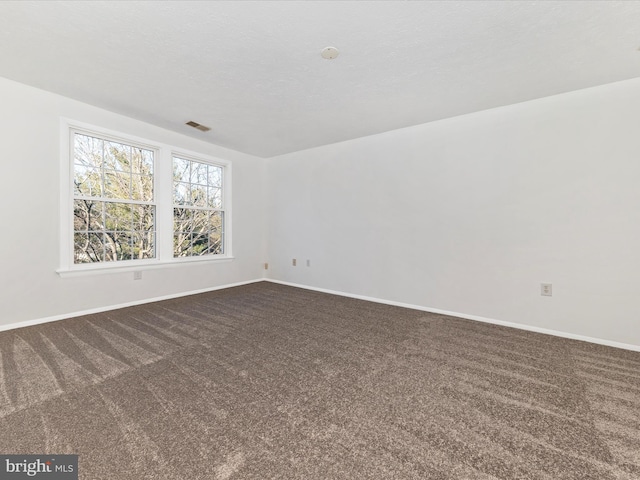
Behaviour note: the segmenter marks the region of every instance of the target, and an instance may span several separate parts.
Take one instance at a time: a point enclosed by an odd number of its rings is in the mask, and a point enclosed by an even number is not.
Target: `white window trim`
[[[56,272],[63,277],[146,270],[161,267],[173,267],[214,262],[224,262],[233,260],[232,249],[232,166],[230,161],[135,136],[66,118],[60,118],[60,248],[59,252],[60,266]],[[73,264],[73,190],[72,186],[73,170],[73,156],[71,138],[74,130],[79,130],[85,133],[107,137],[136,144],[154,151],[154,199],[156,206],[156,259],[123,260],[115,262],[102,262],[78,264]],[[223,254],[173,258],[173,156],[184,157],[200,162],[223,166],[223,207],[225,214]]]

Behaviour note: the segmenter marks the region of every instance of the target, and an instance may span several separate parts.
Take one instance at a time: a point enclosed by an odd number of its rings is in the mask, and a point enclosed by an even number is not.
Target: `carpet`
[[[0,333],[0,454],[79,454],[80,479],[444,479],[626,479],[640,479],[640,353],[264,282],[85,316]]]

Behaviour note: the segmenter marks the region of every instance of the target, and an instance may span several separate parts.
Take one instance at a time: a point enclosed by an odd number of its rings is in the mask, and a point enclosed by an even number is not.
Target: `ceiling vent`
[[[194,128],[203,132],[206,132],[211,130],[211,128],[200,124],[196,122],[192,121],[188,121],[190,122],[186,122],[186,125],[190,126]]]

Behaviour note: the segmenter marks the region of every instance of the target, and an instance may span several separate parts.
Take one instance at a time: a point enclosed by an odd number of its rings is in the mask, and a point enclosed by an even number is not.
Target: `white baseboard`
[[[223,289],[265,281],[320,292],[384,304],[433,313],[447,315],[492,324],[582,341],[628,350],[640,352],[640,345],[635,345],[560,331],[473,315],[427,307],[373,297],[365,296],[289,282],[265,278],[259,278],[251,280],[202,289],[183,292],[118,304],[42,318],[0,325],[0,332],[25,327],[96,313],[165,300]]]
[[[264,277],[251,280],[196,290],[183,292],[129,302],[101,307],[42,318],[0,325],[0,332],[3,331],[36,325],[80,316],[108,311],[133,306],[181,297],[239,286],[259,282],[264,281]]]
[[[270,282],[315,291],[369,301],[379,303],[433,313],[446,315],[492,324],[545,334],[565,338],[582,341],[628,350],[640,352],[640,345],[629,344],[586,336],[544,328],[472,315],[399,302],[361,295],[353,294],[332,290],[288,282],[265,278],[264,280]]]

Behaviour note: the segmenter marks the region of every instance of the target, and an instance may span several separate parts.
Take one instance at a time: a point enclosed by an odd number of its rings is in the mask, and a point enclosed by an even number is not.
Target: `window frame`
[[[69,119],[62,118],[60,125],[60,247],[59,251],[60,265],[56,271],[61,277],[114,272],[137,271],[160,267],[182,266],[200,262],[219,262],[232,260],[232,206],[231,202],[232,166],[230,161],[156,141]],[[74,263],[73,207],[74,195],[73,181],[74,175],[74,137],[75,133],[118,142],[150,150],[154,153],[153,180],[154,197],[153,202],[156,210],[155,225],[155,258],[79,263]],[[224,215],[223,236],[223,253],[184,257],[173,257],[173,156],[202,163],[211,164],[222,168],[222,198]]]

